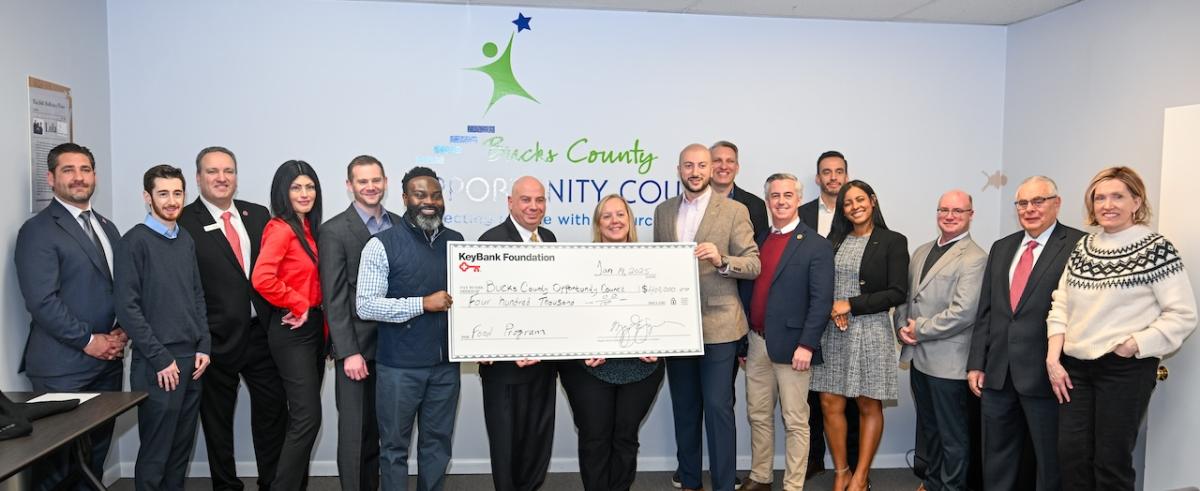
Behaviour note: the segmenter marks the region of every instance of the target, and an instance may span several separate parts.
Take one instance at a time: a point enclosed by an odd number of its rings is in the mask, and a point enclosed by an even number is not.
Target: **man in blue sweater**
[[[459,365],[448,361],[448,311],[453,301],[447,290],[446,242],[464,240],[460,233],[443,226],[444,204],[441,186],[434,171],[424,167],[415,167],[402,178],[403,197],[406,207],[402,222],[370,239],[362,252],[358,274],[356,308],[359,318],[378,322],[376,400],[380,437],[381,489],[404,491],[408,489],[408,456],[415,417],[419,425],[417,490],[434,491],[442,489],[450,455],[460,387]]]
[[[195,257],[195,246],[191,236],[176,223],[184,204],[185,186],[182,170],[168,165],[157,165],[144,174],[144,199],[151,209],[142,223],[135,226],[122,237],[114,259],[114,293],[117,318],[134,345],[130,373],[131,390],[148,392],[149,397],[138,409],[139,449],[135,467],[135,487],[139,490],[162,489],[183,489],[196,431],[201,391],[200,379],[209,364],[210,340],[203,289]]]

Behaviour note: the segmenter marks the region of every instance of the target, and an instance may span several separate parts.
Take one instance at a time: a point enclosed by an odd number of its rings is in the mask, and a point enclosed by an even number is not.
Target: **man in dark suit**
[[[355,302],[358,272],[362,249],[373,235],[401,222],[400,216],[384,210],[383,202],[387,188],[387,180],[382,163],[368,154],[353,158],[348,165],[346,186],[353,196],[353,201],[347,209],[322,224],[318,247],[320,257],[319,266],[325,311],[330,333],[332,353],[335,359],[335,384],[338,424],[337,463],[341,490],[376,490],[379,486],[379,438],[377,418],[375,412],[375,359],[377,344],[377,323],[358,318]]]
[[[234,412],[237,402],[240,378],[245,381],[251,401],[251,431],[257,464],[259,489],[268,489],[274,478],[287,421],[285,397],[277,368],[267,346],[266,323],[271,308],[251,286],[249,278],[258,255],[263,230],[270,217],[266,207],[234,198],[237,190],[237,162],[233,153],[224,147],[209,147],[200,151],[196,159],[196,177],[201,197],[184,208],[178,222],[193,238],[207,306],[207,318],[211,334],[211,364],[206,372],[200,410],[213,486],[215,490],[242,490],[243,485],[236,473],[234,453]]]
[[[812,365],[821,363],[820,341],[826,327],[833,302],[834,258],[831,244],[800,220],[797,214],[803,187],[795,175],[779,173],[767,178],[766,195],[772,222],[771,229],[757,236],[762,268],[757,280],[740,282],[740,296],[748,317],[751,332],[747,335],[746,378],[747,414],[751,431],[751,472],[743,491],[769,491],[773,480],[775,403],[779,401],[786,430],[784,489],[802,489],[805,481],[810,439],[808,394]]]
[[[1047,351],[1046,320],[1053,294],[1071,251],[1084,232],[1056,222],[1061,203],[1055,183],[1042,175],[1025,179],[1016,192],[1016,210],[1023,230],[996,241],[991,248],[981,290],[976,323],[967,365],[969,387],[981,400],[984,441],[984,481],[989,489],[1010,490],[1026,487],[1017,482],[1022,449],[1027,433],[1031,440],[1037,465],[1036,490],[1055,490],[1060,488],[1059,469],[1057,459],[1058,405],[1049,383],[1045,363]]]
[[[485,421],[488,435],[493,483],[497,491],[528,491],[540,488],[544,482],[550,461],[553,443],[556,389],[556,367],[553,363],[534,360],[521,360],[514,362],[485,362],[480,365]],[[508,199],[509,216],[501,223],[481,234],[478,241],[519,242],[556,242],[556,236],[542,225],[546,209],[545,187],[535,178],[525,175],[512,183],[512,191]]]
[[[734,182],[740,170],[738,147],[732,142],[722,140],[713,144],[710,148],[712,156],[712,175],[710,184],[714,193],[721,194],[742,204],[746,207],[749,213],[755,237],[766,231],[769,226],[766,205],[764,201],[756,195],[737,186]]]
[[[839,190],[845,183],[849,182],[848,163],[841,152],[834,150],[823,152],[818,158],[815,179],[818,191],[817,197],[799,208],[799,216],[804,223],[824,237],[828,238],[836,208],[841,205],[836,203]],[[824,472],[826,448],[824,437],[824,423],[818,392],[809,392],[810,414],[810,444],[807,477],[811,478]],[[859,421],[857,405],[848,403],[845,410],[847,425],[847,448],[849,468],[856,468],[858,459]]]
[[[815,178],[819,193],[815,199],[801,206],[799,213],[802,220],[808,225],[818,231],[821,236],[828,237],[836,207],[840,206],[836,201],[838,193],[842,186],[850,180],[848,172],[848,163],[841,151],[831,150],[821,154],[817,161],[817,170]]]
[[[128,339],[122,328],[115,325],[112,262],[120,234],[112,222],[95,212],[90,203],[96,184],[94,157],[88,148],[72,143],[63,143],[49,151],[47,182],[55,194],[48,206],[24,224],[18,234],[14,257],[20,288],[31,317],[30,331],[19,370],[26,373],[35,392],[56,392],[120,391],[122,387],[122,357]],[[36,489],[52,489],[67,476],[67,453],[61,452],[42,461],[33,469]],[[98,484],[110,444],[113,427],[111,423],[97,428],[89,435],[92,442],[88,479]]]

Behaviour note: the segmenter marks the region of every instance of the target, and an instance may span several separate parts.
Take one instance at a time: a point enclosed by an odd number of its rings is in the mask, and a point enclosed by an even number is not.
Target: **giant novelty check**
[[[452,242],[448,244],[448,290],[454,301],[449,313],[449,356],[451,361],[608,358],[648,356],[676,356],[704,354],[698,286],[697,260],[693,256],[694,243],[647,243],[617,244]]]

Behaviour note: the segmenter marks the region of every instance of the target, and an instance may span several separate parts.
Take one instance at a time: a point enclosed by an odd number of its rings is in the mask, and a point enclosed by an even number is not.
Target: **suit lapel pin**
[[[796,236],[796,240],[803,240],[804,236],[804,234],[802,233],[798,233]]]
[[[248,216],[248,211],[246,210],[242,210],[242,212],[241,212],[243,216]]]

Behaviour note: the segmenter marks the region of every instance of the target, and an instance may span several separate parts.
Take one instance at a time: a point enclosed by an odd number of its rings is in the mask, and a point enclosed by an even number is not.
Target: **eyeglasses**
[[[952,208],[954,209],[940,207],[936,209],[938,216],[963,216],[972,212],[973,212],[973,209],[968,209]]]
[[[1047,201],[1059,197],[1056,195],[1048,195],[1050,196],[1037,197],[1027,200],[1022,200],[1014,201],[1013,203],[1019,211],[1026,209],[1031,205],[1037,208],[1041,208]]]

